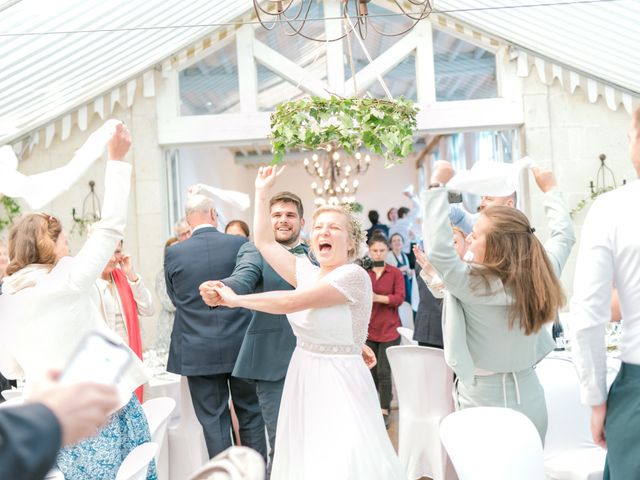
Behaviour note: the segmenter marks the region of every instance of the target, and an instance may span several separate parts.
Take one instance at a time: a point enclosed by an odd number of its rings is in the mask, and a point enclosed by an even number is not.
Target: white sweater
[[[101,221],[96,224],[94,232],[75,257],[64,257],[50,270],[26,267],[4,279],[3,293],[0,297],[0,371],[8,378],[26,378],[27,385],[42,378],[51,370],[62,370],[80,342],[89,331],[98,330],[121,344],[120,338],[108,329],[96,307],[91,302],[90,291],[116,247],[117,242],[122,238],[126,221],[131,172],[131,165],[120,161],[108,161],[105,176],[105,192]],[[133,354],[134,360],[117,385],[123,404],[128,402],[134,389],[146,382],[148,376],[142,362]],[[25,281],[29,270],[28,279],[35,285],[20,289],[17,284]]]

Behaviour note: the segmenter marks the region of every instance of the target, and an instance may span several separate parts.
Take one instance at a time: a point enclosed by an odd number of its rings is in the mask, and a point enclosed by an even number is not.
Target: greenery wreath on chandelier
[[[317,97],[305,98],[279,104],[271,116],[271,131],[273,155],[273,164],[279,164],[283,160],[285,152],[292,149],[315,150],[326,148],[330,145],[335,148],[341,148],[349,154],[354,154],[362,147],[383,158],[387,167],[402,162],[413,149],[413,135],[417,124],[416,117],[418,110],[411,100],[401,97],[393,100],[364,97],[345,98],[332,96],[328,99]]]

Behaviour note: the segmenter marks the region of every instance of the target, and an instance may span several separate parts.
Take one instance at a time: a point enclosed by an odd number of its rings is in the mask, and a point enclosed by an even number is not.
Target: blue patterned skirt
[[[65,480],[87,480],[91,479],[114,480],[120,466],[130,451],[140,444],[151,441],[149,428],[145,415],[137,398],[134,394],[128,404],[112,415],[110,421],[100,430],[96,436],[62,449],[58,455],[57,466],[64,476]],[[146,480],[157,480],[155,461],[151,461]]]

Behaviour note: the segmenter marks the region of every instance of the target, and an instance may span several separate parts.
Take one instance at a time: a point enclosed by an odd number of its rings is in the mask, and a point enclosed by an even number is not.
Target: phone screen
[[[69,384],[87,381],[106,384],[114,384],[120,377],[130,361],[131,353],[125,346],[116,343],[98,332],[91,332],[85,337],[62,373],[59,382]]]
[[[463,198],[461,193],[459,192],[449,191],[448,194],[448,203],[452,204],[453,203],[461,203],[463,202]]]

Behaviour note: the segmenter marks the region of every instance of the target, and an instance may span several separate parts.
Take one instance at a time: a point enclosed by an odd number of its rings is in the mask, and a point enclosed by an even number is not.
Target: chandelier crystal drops
[[[313,153],[310,158],[306,157],[303,162],[305,170],[315,179],[310,185],[316,196],[315,205],[337,205],[355,202],[355,198],[359,185],[359,180],[352,177],[363,174],[368,170],[371,160],[370,155],[357,152],[351,156],[338,149],[333,145],[328,145],[325,150],[318,153]]]
[[[414,28],[420,20],[426,19],[431,13],[433,8],[431,0],[391,0],[395,5],[395,13],[406,17],[412,21],[409,26],[399,31],[387,32],[380,29],[378,25],[389,21],[389,16],[375,19],[369,15],[369,4],[372,0],[331,0],[341,3],[342,17],[345,23],[345,33],[334,38],[317,38],[309,35],[305,27],[307,22],[312,23],[318,20],[313,14],[312,8],[314,1],[321,4],[321,0],[253,0],[254,9],[261,26],[268,30],[272,30],[279,25],[287,36],[299,35],[309,40],[321,42],[331,42],[340,40],[355,31],[364,40],[367,36],[369,27],[377,33],[384,36],[397,36],[405,34]]]

